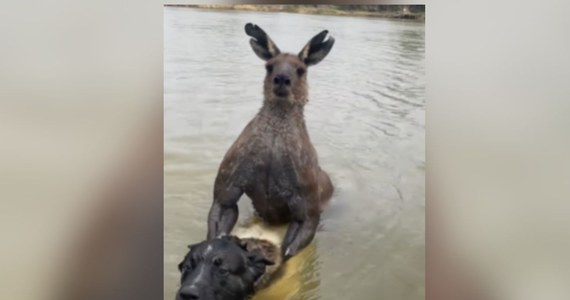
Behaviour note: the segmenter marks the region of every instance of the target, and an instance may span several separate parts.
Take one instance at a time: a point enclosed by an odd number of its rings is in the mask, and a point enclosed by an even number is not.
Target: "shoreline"
[[[296,5],[236,5],[214,4],[165,4],[164,7],[181,7],[202,9],[217,10],[253,11],[258,12],[284,12],[317,15],[342,16],[365,17],[382,18],[402,20],[407,20],[421,22],[425,22],[425,12],[413,12],[403,13],[396,11],[385,11],[381,12],[358,10],[342,10],[331,6],[333,5],[324,5],[320,7]]]

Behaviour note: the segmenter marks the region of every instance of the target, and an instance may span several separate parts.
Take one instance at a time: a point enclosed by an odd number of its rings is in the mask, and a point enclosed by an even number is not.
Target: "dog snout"
[[[196,300],[200,299],[199,294],[198,288],[194,285],[190,286],[185,286],[180,289],[179,293],[180,299],[185,300]]]

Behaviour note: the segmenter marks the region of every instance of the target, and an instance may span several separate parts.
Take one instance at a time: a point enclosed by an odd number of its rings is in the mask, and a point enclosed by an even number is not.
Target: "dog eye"
[[[187,264],[183,264],[180,268],[181,273],[182,272],[185,272],[189,270],[190,268]]]
[[[222,259],[218,257],[216,257],[215,259],[214,257],[213,264],[216,266],[220,266],[222,263]]]
[[[272,72],[273,70],[273,65],[268,65],[270,64],[266,65],[266,69],[268,73]]]
[[[298,76],[302,76],[305,72],[305,69],[301,67],[297,69],[297,72]]]
[[[190,261],[190,267],[196,267],[196,266],[200,260],[198,257],[198,259],[194,258],[193,257]]]

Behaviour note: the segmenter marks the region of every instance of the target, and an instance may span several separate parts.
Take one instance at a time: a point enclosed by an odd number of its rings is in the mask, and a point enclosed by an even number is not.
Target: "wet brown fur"
[[[280,250],[277,246],[270,242],[266,240],[255,238],[244,238],[240,239],[240,243],[245,246],[246,251],[252,253],[257,253],[273,263],[273,265],[267,267],[265,272],[263,276],[256,282],[255,286],[255,290],[259,290],[264,288],[268,286],[272,281],[276,279],[280,273],[281,267],[283,262]]]
[[[253,200],[253,204],[258,214],[267,222],[271,224],[281,224],[292,219],[285,199],[277,199],[290,196],[297,191],[302,195],[307,197],[307,213],[312,214],[320,213],[321,209],[331,196],[333,191],[332,184],[327,174],[319,167],[317,153],[310,140],[303,116],[303,107],[307,101],[307,84],[305,79],[294,85],[292,95],[286,98],[288,103],[280,102],[271,90],[270,76],[266,76],[264,87],[265,93],[265,98],[263,106],[256,116],[249,123],[227,152],[220,166],[215,185],[215,194],[222,194],[226,184],[232,184],[244,188],[247,195]],[[267,63],[274,63],[284,61],[293,61],[297,64],[301,64],[300,60],[292,55],[282,54]],[[294,181],[294,187],[288,182],[281,182],[282,191],[272,191],[270,187],[270,179],[278,179],[274,184],[280,184],[279,180]],[[293,178],[284,178],[275,172],[289,175]],[[266,178],[267,175],[277,175],[278,178]]]
[[[268,224],[298,223],[298,227],[291,229],[285,238],[282,250],[294,242],[295,253],[304,247],[312,240],[323,208],[333,194],[333,186],[328,175],[320,168],[316,151],[310,140],[303,114],[304,105],[308,102],[307,65],[304,61],[302,54],[306,55],[310,51],[305,49],[298,55],[278,53],[266,61],[267,74],[264,81],[264,99],[262,107],[255,117],[251,120],[227,152],[219,168],[214,187],[214,203],[210,212],[208,238],[212,238],[221,233],[229,233],[237,220],[237,202],[243,193],[250,198],[257,213]],[[277,85],[273,81],[276,75],[286,75],[291,80],[285,96],[276,92]],[[301,241],[295,241],[297,235],[302,233],[306,236]],[[267,37],[268,43],[273,45],[271,40]]]

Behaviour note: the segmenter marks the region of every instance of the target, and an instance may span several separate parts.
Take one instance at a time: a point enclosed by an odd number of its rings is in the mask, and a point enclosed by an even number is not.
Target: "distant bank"
[[[234,10],[251,11],[278,12],[284,12],[323,15],[346,16],[379,17],[383,18],[404,19],[423,21],[425,20],[425,6],[421,5],[241,5],[209,4],[188,5],[180,4],[171,4],[164,6],[175,7],[186,7],[206,9]]]

